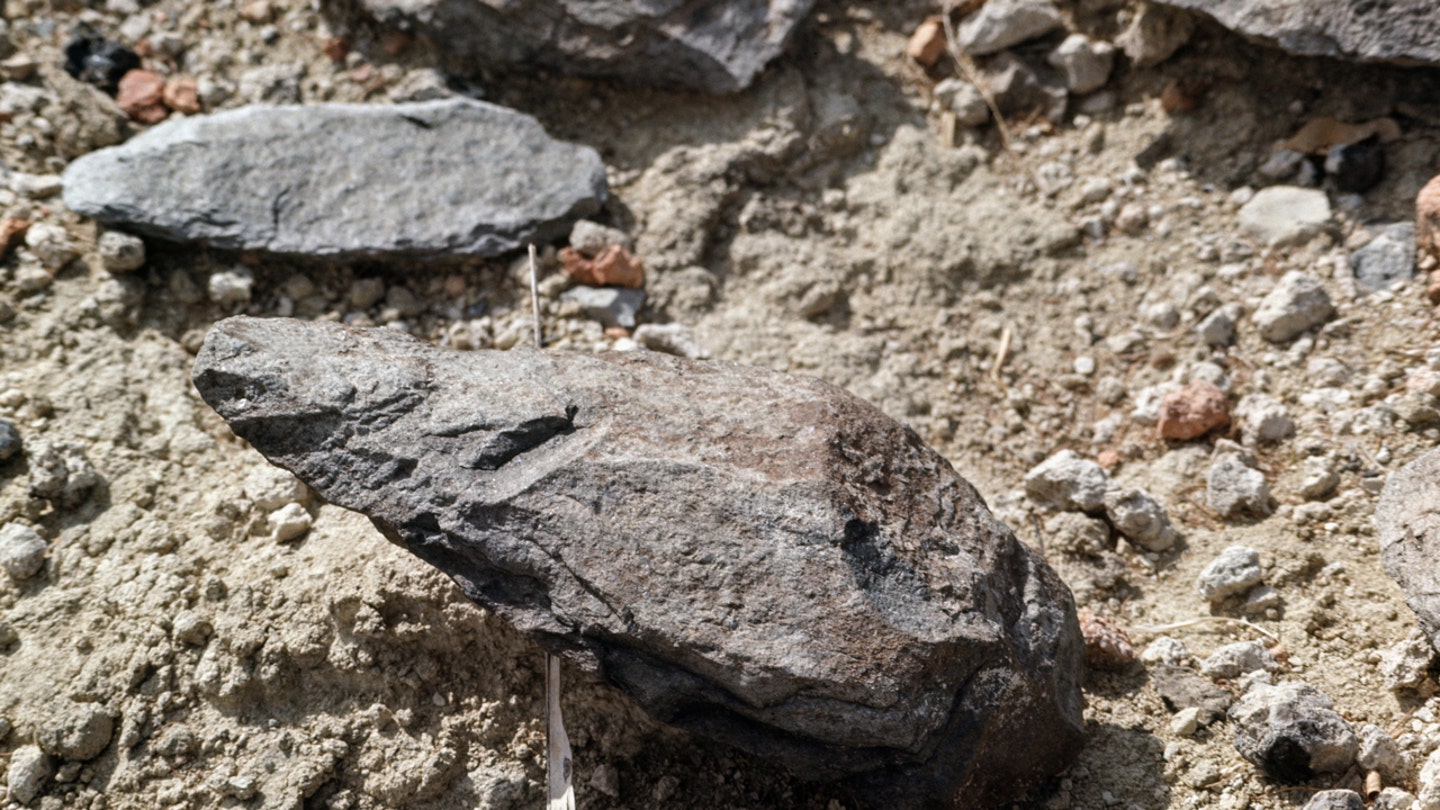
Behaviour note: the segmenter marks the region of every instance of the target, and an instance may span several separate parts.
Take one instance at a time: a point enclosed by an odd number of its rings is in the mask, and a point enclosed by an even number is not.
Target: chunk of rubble
[[[331,502],[366,513],[385,535],[450,575],[466,595],[505,618],[545,648],[607,679],[658,719],[778,761],[803,778],[841,781],[878,807],[999,803],[1068,765],[1083,743],[1080,633],[1070,592],[1049,567],[991,515],[978,493],[916,435],[875,408],[823,382],[725,363],[688,361],[654,352],[571,355],[530,350],[458,352],[436,348],[395,331],[280,319],[231,318],[213,327],[196,361],[194,385],[240,436]]]

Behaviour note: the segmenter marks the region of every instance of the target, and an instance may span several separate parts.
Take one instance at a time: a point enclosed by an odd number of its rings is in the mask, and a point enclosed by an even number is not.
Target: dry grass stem
[[[1161,625],[1151,625],[1133,626],[1129,628],[1132,632],[1156,635],[1174,630],[1214,623],[1221,623],[1242,626],[1254,631],[1277,643],[1281,642],[1279,637],[1273,633],[1246,620],[1220,616],[1210,616],[1208,617],[1199,617]]]

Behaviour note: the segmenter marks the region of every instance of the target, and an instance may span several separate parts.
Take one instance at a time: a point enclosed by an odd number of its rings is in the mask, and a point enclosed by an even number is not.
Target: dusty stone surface
[[[389,330],[359,330],[292,320],[236,318],[215,325],[197,359],[194,384],[237,433],[332,502],[369,514],[384,534],[453,577],[465,593],[560,655],[603,675],[661,720],[776,758],[809,779],[844,779],[875,802],[945,802],[1010,796],[1066,765],[1081,744],[1079,682],[1081,642],[1068,592],[1051,571],[989,515],[978,495],[910,431],[838,389],[749,367],[689,363],[653,353],[628,356],[442,351]],[[693,579],[697,564],[727,586],[718,591]],[[982,604],[995,620],[958,619]],[[693,535],[682,531],[695,520],[706,529]]]
[[[300,107],[256,106],[178,121],[152,129],[121,146],[87,155],[66,169],[64,199],[70,210],[162,239],[240,249],[324,257],[387,256],[425,258],[493,255],[567,233],[573,221],[597,210],[607,193],[603,167],[592,149],[551,139],[533,118],[483,102],[452,100],[389,106],[327,105]],[[367,167],[362,178],[354,173],[355,166]]]
[[[1275,246],[1299,243],[1315,236],[1330,221],[1332,214],[1328,198],[1321,190],[1286,186],[1273,186],[1261,190],[1240,209],[1238,216],[1241,227],[1261,241]]]
[[[1406,600],[1433,645],[1440,650],[1440,585],[1437,581],[1436,553],[1440,553],[1440,450],[1431,450],[1390,477],[1374,514],[1384,568],[1401,586]]]
[[[1258,39],[1292,53],[1304,56],[1320,56],[1359,61],[1379,60],[1408,64],[1440,65],[1440,16],[1433,5],[1425,0],[1400,0],[1378,7],[1363,0],[1342,0],[1317,4],[1292,4],[1267,0],[1159,0],[1168,5],[1202,12],[1241,34]]]
[[[1333,701],[1302,681],[1277,684],[1256,683],[1229,709],[1229,717],[1236,724],[1235,745],[1242,755],[1278,780],[1294,783],[1310,780],[1319,774],[1340,772],[1352,766],[1358,746],[1358,738],[1348,723],[1333,711]]]
[[[1063,510],[1070,509],[1088,512],[1098,511],[1104,507],[1106,494],[1114,486],[1109,477],[1097,463],[1081,457],[1073,451],[1065,450],[1049,458],[1031,470],[1025,477],[1026,493],[1039,504]]]
[[[46,719],[36,735],[36,741],[42,750],[67,761],[83,762],[93,759],[100,754],[111,741],[114,728],[114,719],[105,708],[92,703],[80,703],[64,701],[48,707]]]
[[[1281,278],[1272,291],[1261,302],[1251,318],[1265,340],[1278,343],[1293,339],[1307,330],[1324,322],[1334,314],[1334,306],[1325,288],[1315,276],[1298,271],[1292,271]]]
[[[957,41],[965,52],[978,56],[993,54],[1062,27],[1063,20],[1054,4],[1048,0],[991,0],[962,20],[956,28]]]
[[[770,0],[766,2],[717,5],[691,0],[661,4],[543,0],[507,5],[475,3],[462,0],[357,0],[334,6],[354,6],[385,23],[419,31],[467,61],[488,67],[507,68],[540,65],[578,75],[615,78],[641,84],[726,93],[746,89],[770,60],[779,55],[815,0]]]
[[[0,527],[0,565],[13,579],[22,580],[35,576],[44,567],[44,557],[47,546],[43,538],[30,527],[17,522],[9,522]]]

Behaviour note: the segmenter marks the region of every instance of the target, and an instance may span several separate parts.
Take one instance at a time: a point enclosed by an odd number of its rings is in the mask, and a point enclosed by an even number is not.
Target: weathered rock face
[[[1400,585],[1407,603],[1416,614],[1422,631],[1436,648],[1440,650],[1440,449],[1434,449],[1421,456],[1390,477],[1375,512],[1375,518],[1384,568]]]
[[[332,0],[331,7],[344,17],[358,9],[385,24],[416,31],[478,67],[499,68],[542,67],[576,75],[617,79],[647,85],[726,93],[746,89],[769,61],[781,53],[795,28],[813,6],[814,0],[750,0],[724,3],[684,0],[642,3],[599,0],[533,0],[499,3],[476,0]]]
[[[565,234],[574,221],[597,210],[607,194],[603,163],[593,149],[550,139],[534,118],[483,102],[455,99],[398,105],[255,106],[160,124],[122,145],[88,154],[72,163],[64,174],[64,202],[74,212],[167,240],[324,257],[400,257],[489,256]]]
[[[441,351],[393,331],[274,319],[231,318],[212,328],[194,368],[195,385],[240,436],[335,503],[366,513],[388,537],[449,574],[473,600],[499,613],[551,651],[599,672],[659,719],[783,762],[804,778],[845,781],[876,806],[986,806],[1065,766],[1082,746],[1079,631],[1070,594],[1049,567],[992,517],[979,495],[913,432],[829,384],[741,366],[690,361],[653,353],[595,355]]]
[[[1333,57],[1363,61],[1385,61],[1406,64],[1423,63],[1440,64],[1440,8],[1431,0],[1392,0],[1378,4],[1372,0],[1325,0],[1321,2],[1295,2],[1291,0],[1158,0],[1166,4],[1203,12],[1216,19],[1221,25],[1247,37],[1260,39],[1296,55]]]

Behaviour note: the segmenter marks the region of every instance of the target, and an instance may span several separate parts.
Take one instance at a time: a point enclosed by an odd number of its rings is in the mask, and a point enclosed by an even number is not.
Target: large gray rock
[[[967,53],[978,56],[992,54],[1063,27],[1065,21],[1051,0],[990,0],[958,24],[956,34],[960,47]]]
[[[1314,780],[1317,774],[1343,772],[1353,765],[1359,742],[1353,728],[1334,711],[1331,700],[1308,684],[1301,682],[1284,682],[1274,685],[1257,682],[1229,710],[1229,718],[1235,730],[1235,747],[1243,757],[1261,768],[1271,777],[1284,783],[1294,784]]]
[[[196,362],[195,386],[240,436],[334,503],[366,513],[386,536],[449,574],[469,597],[506,618],[547,649],[602,675],[659,719],[782,762],[803,778],[843,781],[877,806],[987,806],[1068,764],[1082,744],[1079,630],[1070,593],[1049,567],[991,515],[974,489],[913,433],[878,410],[825,383],[737,365],[696,362],[649,352],[590,355],[440,350],[393,331],[274,319],[231,318],[213,327]]]
[[[1432,0],[1389,0],[1379,3],[1369,0],[1317,0],[1313,3],[1293,0],[1157,0],[1169,5],[1202,12],[1214,18],[1222,25],[1244,36],[1264,41],[1295,55],[1331,57],[1363,61],[1387,61],[1405,64],[1440,64],[1440,6]]]
[[[723,93],[734,92],[748,87],[766,64],[781,53],[794,30],[813,5],[815,0],[754,0],[720,3],[692,0],[641,3],[618,0],[528,0],[502,3],[478,0],[331,0],[332,6],[354,6],[383,23],[418,32],[477,67],[498,68],[542,67],[576,75],[617,79],[640,84]]]
[[[536,119],[495,105],[463,99],[397,105],[252,106],[210,115],[167,121],[119,146],[94,152],[71,163],[64,175],[65,206],[80,214],[166,240],[324,257],[434,257],[499,254],[526,244],[564,236],[575,220],[598,210],[607,193],[604,166],[594,149],[549,139]]]
[[[1384,568],[1400,585],[1407,603],[1416,614],[1422,631],[1436,649],[1440,649],[1440,449],[1433,449],[1390,476],[1374,514]]]

